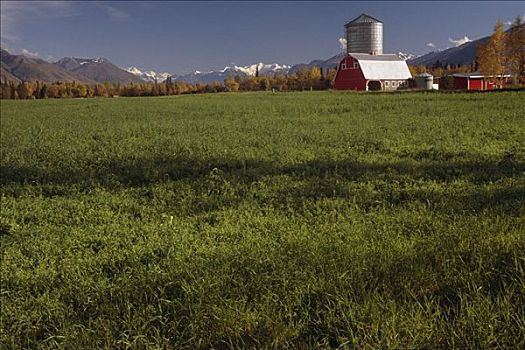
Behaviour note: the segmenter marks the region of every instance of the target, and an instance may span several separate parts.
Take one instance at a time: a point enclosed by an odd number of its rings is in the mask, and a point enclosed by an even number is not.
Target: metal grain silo
[[[382,22],[364,13],[355,19],[345,24],[347,44],[347,53],[366,53],[380,55],[383,53],[383,22]]]

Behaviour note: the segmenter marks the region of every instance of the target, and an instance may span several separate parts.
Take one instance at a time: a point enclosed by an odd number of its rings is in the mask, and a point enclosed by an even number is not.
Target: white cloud
[[[56,61],[56,58],[54,56],[50,55],[42,55],[38,52],[31,51],[27,49],[24,48],[20,50],[20,54],[21,54],[27,57],[33,58],[37,58],[42,59],[48,62],[52,62]]]
[[[37,52],[33,52],[28,50],[24,48],[21,51],[22,54],[26,56],[34,57],[38,57],[41,55]]]
[[[109,16],[116,20],[120,21],[124,21],[128,19],[129,17],[128,13],[122,10],[112,6],[108,5],[103,2],[97,2],[96,5],[100,8],[104,10]]]
[[[76,16],[81,14],[79,4],[72,1],[6,1],[2,0],[0,3],[0,28],[1,38],[3,45],[7,42],[12,44],[18,42],[20,38],[20,27],[27,23],[40,18],[55,18]],[[82,5],[90,5],[94,4],[103,10],[107,15],[116,20],[123,21],[129,18],[128,14],[120,9],[103,2],[82,2]]]
[[[341,37],[341,38],[338,39],[338,40],[341,50],[346,50],[347,46],[347,42],[346,38]]]
[[[469,36],[464,36],[463,38],[455,39],[450,38],[449,37],[448,42],[452,44],[456,47],[464,44],[468,42],[473,41],[467,37]]]
[[[428,47],[430,47],[435,49],[436,48],[437,48],[435,44],[431,42],[430,42],[425,45]]]
[[[106,9],[109,15],[115,19],[120,20],[125,20],[129,17],[128,14],[123,11],[110,6],[107,6]]]
[[[19,40],[18,26],[38,18],[47,17],[67,17],[77,15],[71,2],[59,1],[0,1],[0,29],[2,41],[5,41],[13,43]]]

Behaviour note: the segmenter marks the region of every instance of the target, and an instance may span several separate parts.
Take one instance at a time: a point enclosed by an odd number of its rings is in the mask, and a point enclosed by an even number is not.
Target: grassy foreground
[[[420,93],[382,94],[312,92],[278,94],[252,93],[124,99],[1,101],[1,311],[0,348],[104,348],[159,349],[182,348],[342,348],[356,349],[413,348],[525,348],[525,127],[524,92],[455,94]]]

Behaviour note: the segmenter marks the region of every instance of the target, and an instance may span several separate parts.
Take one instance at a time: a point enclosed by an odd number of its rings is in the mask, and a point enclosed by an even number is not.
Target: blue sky
[[[331,57],[341,51],[338,40],[343,34],[343,24],[364,11],[384,21],[384,53],[403,51],[418,54],[453,46],[467,38],[476,39],[490,34],[496,21],[512,21],[516,16],[525,14],[525,1],[505,2],[499,1],[473,2],[413,2],[381,1],[363,2],[293,1],[223,2],[219,1],[197,2],[133,2],[119,1],[37,2],[5,1],[1,0],[1,42],[8,50],[51,60],[66,56],[89,57],[105,57],[121,67],[136,66],[143,69],[182,74],[198,69],[202,71],[220,69],[231,63],[245,65],[259,62],[293,64]]]

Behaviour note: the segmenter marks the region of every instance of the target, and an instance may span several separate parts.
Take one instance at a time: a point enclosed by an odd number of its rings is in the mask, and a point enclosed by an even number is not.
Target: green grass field
[[[365,349],[443,348],[448,349],[525,348],[525,92],[435,94],[431,93],[366,94],[326,92],[276,93],[216,94],[154,98],[18,101],[1,101],[1,348],[134,349],[332,348]]]

